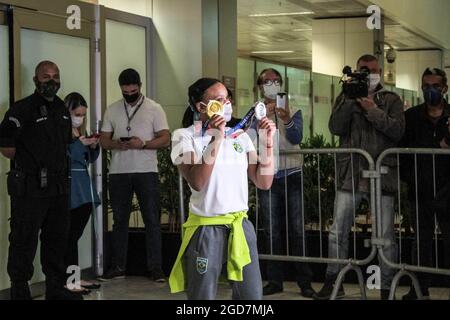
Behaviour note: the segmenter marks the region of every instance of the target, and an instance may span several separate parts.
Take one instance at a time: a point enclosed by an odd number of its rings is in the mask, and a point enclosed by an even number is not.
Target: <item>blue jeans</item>
[[[293,256],[304,256],[304,251],[303,244],[304,238],[304,234],[302,204],[302,189],[301,178],[302,172],[297,172],[285,178],[274,179],[273,185],[269,191],[258,190],[262,223],[263,223],[266,249],[266,254],[277,255],[283,255],[283,247],[286,248],[286,239],[281,237],[283,230],[286,229],[286,234],[289,234],[289,254]],[[276,284],[282,287],[283,277],[283,262],[275,261],[267,261],[267,275],[268,281]],[[300,288],[310,285],[313,274],[308,264],[304,263],[294,263],[296,271],[296,279]]]
[[[338,190],[335,198],[334,213],[334,220],[329,233],[328,257],[333,258],[348,259],[349,235],[353,222],[353,214],[363,198],[368,198],[368,194],[360,192],[355,192],[354,197],[352,192],[348,191]],[[395,240],[394,225],[394,196],[382,195],[382,237],[386,240],[390,240],[388,244],[383,247],[383,253],[391,262],[397,262],[397,244]],[[381,270],[381,289],[390,289],[390,285],[394,276],[395,270],[388,267],[381,260],[380,264]],[[332,278],[337,276],[343,265],[335,264],[329,264],[326,273],[327,278]]]
[[[109,193],[113,214],[114,221],[112,235],[112,267],[116,266],[123,270],[127,269],[126,268],[128,241],[128,232],[130,216],[132,208],[132,204],[133,194],[136,193],[142,217],[145,225],[146,243],[147,267],[150,272],[153,269],[160,269],[162,264],[161,245],[160,210],[159,197],[159,178],[157,173],[136,173],[134,174],[113,174],[109,175]]]

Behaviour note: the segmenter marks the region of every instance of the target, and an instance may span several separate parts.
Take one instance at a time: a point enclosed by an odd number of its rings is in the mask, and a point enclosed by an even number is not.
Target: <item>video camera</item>
[[[358,72],[353,72],[351,67],[347,66],[343,70],[344,75],[341,81],[343,84],[343,92],[346,98],[351,99],[355,99],[365,97],[367,97],[369,92],[369,78],[370,70],[366,67],[362,67],[362,70]]]

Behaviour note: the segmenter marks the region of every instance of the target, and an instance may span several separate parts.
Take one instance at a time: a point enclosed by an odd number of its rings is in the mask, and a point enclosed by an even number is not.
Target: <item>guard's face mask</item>
[[[136,93],[131,95],[125,94],[123,92],[123,96],[126,102],[130,104],[135,102],[139,99],[140,95],[140,93],[138,92]]]
[[[423,93],[425,101],[428,105],[435,106],[439,105],[442,102],[443,98],[443,90],[440,88],[436,88],[434,87],[430,86],[428,87],[424,87],[423,89]]]
[[[60,88],[60,82],[57,82],[53,79],[46,82],[41,82],[38,80],[35,81],[36,88],[39,93],[44,97],[49,99],[53,99],[56,95],[58,91]]]

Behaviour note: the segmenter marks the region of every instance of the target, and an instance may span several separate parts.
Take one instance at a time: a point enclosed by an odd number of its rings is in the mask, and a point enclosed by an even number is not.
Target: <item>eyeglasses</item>
[[[273,80],[267,79],[268,80],[264,80],[263,83],[264,85],[271,86],[273,84],[277,85],[281,85],[281,81],[277,79]]]

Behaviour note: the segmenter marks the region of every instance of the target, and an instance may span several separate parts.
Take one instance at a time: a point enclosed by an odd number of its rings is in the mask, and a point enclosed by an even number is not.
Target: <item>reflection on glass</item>
[[[303,118],[303,143],[310,137],[311,127],[311,122],[312,114],[310,96],[310,87],[311,75],[310,71],[295,68],[287,67],[287,76],[289,80],[289,100],[290,106],[295,113],[299,108],[302,112]]]
[[[328,127],[329,119],[331,115],[332,105],[331,96],[332,76],[321,74],[313,73],[313,126],[314,134],[322,134],[327,142],[332,142],[332,136]]]

